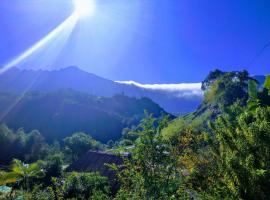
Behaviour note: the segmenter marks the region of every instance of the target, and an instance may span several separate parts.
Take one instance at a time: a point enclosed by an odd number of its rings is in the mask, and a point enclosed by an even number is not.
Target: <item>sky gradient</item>
[[[221,0],[217,1],[211,0],[204,1],[190,0],[96,0],[96,12],[90,19],[83,19],[78,22],[68,37],[59,35],[56,39],[18,65],[23,68],[45,68],[54,69],[72,65],[76,65],[87,71],[112,80],[123,81],[131,80],[142,83],[166,83],[199,82],[207,75],[209,71],[218,68],[224,70],[239,70],[246,69],[253,75],[270,73],[270,49],[267,45],[270,41],[270,0],[264,0]],[[0,66],[3,67],[47,35],[52,31],[72,14],[72,2],[68,0],[12,0],[1,0],[0,9]]]

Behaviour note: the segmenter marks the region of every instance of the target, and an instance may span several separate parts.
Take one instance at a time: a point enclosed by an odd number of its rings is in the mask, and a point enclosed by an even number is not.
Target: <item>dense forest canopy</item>
[[[246,71],[236,72],[224,72],[216,69],[208,75],[201,85],[204,92],[204,100],[195,112],[173,119],[167,115],[161,118],[146,112],[144,117],[138,126],[133,126],[123,129],[121,139],[115,141],[111,140],[106,144],[97,141],[85,133],[75,133],[59,142],[52,144],[47,144],[42,135],[37,131],[26,133],[22,128],[15,132],[3,125],[0,128],[0,145],[1,155],[0,163],[7,167],[0,172],[0,185],[5,185],[13,189],[1,195],[6,198],[24,197],[28,199],[46,199],[50,200],[69,199],[113,199],[118,200],[141,199],[146,200],[167,199],[174,200],[203,199],[260,200],[269,199],[270,191],[270,76],[267,76],[263,84],[251,77]],[[131,152],[131,159],[125,159],[124,167],[111,164],[109,168],[116,171],[120,187],[117,191],[112,191],[107,178],[92,172],[67,172],[64,168],[84,154],[89,150],[101,150],[117,154],[121,152]],[[7,155],[6,160],[3,155]],[[120,96],[116,98],[124,98]]]
[[[92,137],[103,142],[106,142],[110,140],[118,140],[121,136],[121,132],[123,128],[138,124],[144,115],[144,111],[146,110],[158,117],[168,114],[157,104],[148,98],[139,98],[129,97],[122,94],[116,95],[112,97],[104,97],[94,96],[81,92],[68,89],[46,93],[40,92],[29,92],[22,96],[6,93],[0,93],[0,122],[7,124],[11,128],[15,130],[22,127],[29,132],[35,129],[39,130],[47,141],[51,143],[55,140],[61,140],[75,132],[85,132],[91,134]]]

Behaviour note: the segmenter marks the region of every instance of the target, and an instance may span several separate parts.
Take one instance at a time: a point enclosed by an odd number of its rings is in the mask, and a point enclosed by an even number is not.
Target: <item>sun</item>
[[[73,0],[74,10],[74,14],[76,14],[79,18],[83,18],[91,16],[94,14],[95,10],[96,7],[95,2],[94,0]]]

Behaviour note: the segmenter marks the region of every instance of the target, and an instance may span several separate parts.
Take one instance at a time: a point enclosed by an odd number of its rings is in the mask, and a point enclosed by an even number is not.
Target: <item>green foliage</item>
[[[44,157],[46,153],[46,145],[42,136],[39,132],[35,130],[30,132],[31,133],[25,133],[23,129],[20,129],[16,132],[14,132],[7,127],[7,126],[2,124],[1,126],[0,124],[0,163],[5,164],[9,164],[13,157],[28,162],[33,162]]]
[[[67,148],[71,151],[73,161],[85,153],[89,150],[95,150],[102,149],[102,145],[98,141],[94,140],[91,136],[81,132],[77,133],[75,133],[71,136],[64,139],[64,143]]]
[[[63,191],[65,195],[66,198],[74,198],[79,200],[80,199],[82,200],[97,197],[97,194],[100,194],[100,197],[104,197],[104,198],[108,195],[109,191],[108,181],[107,178],[103,177],[96,173],[80,173],[74,172],[70,174],[65,178],[65,179],[63,187]]]
[[[15,129],[23,127],[27,130],[31,130],[36,129],[40,131],[48,142],[52,143],[55,139],[60,141],[64,138],[75,132],[83,132],[90,133],[96,139],[105,143],[110,140],[115,140],[120,139],[122,129],[133,125],[137,126],[139,122],[144,116],[144,110],[146,110],[158,117],[163,113],[167,113],[157,104],[147,98],[135,98],[122,95],[118,95],[111,97],[103,97],[93,96],[85,93],[67,89],[48,93],[36,92],[25,93],[22,97],[18,96],[15,99],[12,94],[10,96],[0,93],[0,119],[1,117],[1,113],[5,113],[7,107],[10,107],[13,102],[18,102],[14,107],[1,121],[7,124],[10,128]]]
[[[219,70],[215,70],[210,73],[202,83],[202,88],[204,92],[204,100],[195,112],[186,115],[180,118],[185,122],[179,122],[177,126],[185,127],[187,125],[195,129],[208,132],[212,134],[208,126],[209,121],[213,121],[219,117],[222,113],[227,112],[228,107],[232,106],[236,101],[242,106],[246,106],[249,98],[248,90],[249,91],[248,85],[249,81],[254,79],[250,78],[247,71],[223,72]],[[171,126],[176,126],[175,124]],[[184,126],[181,125],[184,124]]]
[[[242,113],[232,122],[228,116],[226,116],[219,118],[213,128],[217,135],[217,139],[219,143],[219,148],[220,164],[224,174],[223,181],[230,190],[232,195],[240,197],[244,199],[267,199],[270,195],[269,191],[270,185],[270,158],[270,108],[262,108],[258,107],[254,110],[248,110]]]
[[[249,98],[248,105],[250,109],[255,108],[259,106],[264,106],[262,107],[269,106],[270,106],[270,79],[268,75],[265,80],[265,82],[261,90],[261,88],[258,89],[256,82],[253,80],[252,79],[249,83]]]
[[[167,123],[167,119],[158,122],[151,115],[142,120],[140,125],[141,131],[139,132],[140,136],[136,143],[136,147],[133,152],[132,159],[126,161],[126,168],[120,172],[119,176],[122,183],[122,187],[116,199],[168,199],[178,190],[181,180],[179,171],[177,171],[176,166],[177,161],[172,154],[173,150],[169,143],[164,143],[160,134],[161,130]]]
[[[224,72],[221,71],[217,69],[215,70],[210,72],[203,82],[202,83],[202,90],[209,90],[213,83],[223,75],[224,75]]]
[[[130,141],[135,141],[139,136],[138,132],[137,127],[133,126],[132,128],[124,128],[122,131],[122,135],[123,139],[132,140]]]
[[[32,192],[30,193],[32,194],[25,195],[27,199],[28,200],[55,200],[58,198],[55,195],[53,190],[52,187],[48,187],[44,189],[43,190],[41,186],[35,186]]]
[[[64,176],[60,178],[52,178],[51,185],[45,187],[42,185],[36,185],[32,188],[31,192],[21,191],[14,191],[13,196],[15,197],[12,199],[18,199],[18,195],[25,199],[30,200],[65,200],[63,199],[72,200],[83,200],[87,199],[92,200],[109,200],[109,189],[108,182],[107,178],[103,177],[96,173],[80,173],[74,172]]]
[[[10,183],[15,183],[17,182],[22,185],[23,188],[28,190],[29,191],[32,184],[30,183],[34,180],[32,179],[38,179],[44,177],[45,174],[44,173],[43,169],[41,169],[38,163],[26,164],[25,164],[19,160],[15,159],[14,159],[12,164],[11,167],[10,172],[3,172],[5,171],[0,172],[1,176],[0,177],[0,185],[4,185]]]
[[[219,76],[214,76],[214,79],[207,80],[203,81],[206,82],[208,86],[207,87],[208,89],[205,94],[205,103],[217,104],[221,108],[232,105],[235,101],[240,101],[244,106],[248,98],[248,85],[247,83],[250,79],[247,72],[245,71],[241,71],[243,72],[223,72],[218,75]]]
[[[269,195],[268,189],[269,187],[269,153],[270,141],[269,114],[270,96],[266,87],[261,90],[257,87],[257,83],[249,77],[246,72],[237,72],[221,73],[217,71],[206,79],[203,86],[206,92],[204,101],[197,111],[175,120],[166,128],[162,132],[165,139],[171,141],[173,145],[179,146],[178,155],[179,163],[178,167],[184,170],[188,175],[183,178],[184,189],[195,191],[199,194],[200,198],[211,199],[267,199]],[[207,127],[207,121],[211,122],[211,127]],[[212,124],[218,118],[217,123]]]
[[[46,169],[46,174],[50,176],[51,177],[58,177],[62,175],[63,171],[63,167],[62,167],[64,163],[63,160],[63,155],[61,154],[54,154],[56,155],[51,155],[47,158]]]
[[[265,87],[268,91],[269,96],[270,94],[270,75],[266,76],[266,77],[264,85],[264,89]]]
[[[228,200],[260,200],[269,199],[270,193],[270,99],[269,91],[270,78],[267,78],[263,88],[257,86],[257,82],[250,78],[247,72],[224,72],[217,70],[210,73],[201,86],[205,92],[205,99],[198,109],[194,112],[178,118],[170,122],[170,116],[166,116],[161,119],[154,118],[151,114],[145,114],[146,116],[137,127],[124,128],[122,132],[122,139],[116,142],[110,141],[106,146],[112,148],[108,151],[120,152],[127,151],[133,152],[131,158],[125,159],[124,166],[110,165],[112,169],[116,170],[118,179],[121,184],[119,191],[110,191],[108,179],[96,173],[80,173],[76,172],[68,173],[63,172],[63,166],[70,156],[75,160],[90,149],[102,149],[103,145],[96,141],[89,135],[82,133],[76,133],[64,139],[65,151],[62,152],[59,144],[45,145],[43,139],[36,130],[27,135],[22,128],[15,133],[2,124],[0,128],[0,149],[10,157],[19,156],[26,160],[35,160],[42,157],[43,161],[27,165],[15,159],[10,172],[0,171],[0,184],[13,184],[18,181],[22,190],[13,192],[14,196],[23,195],[26,199],[41,200],[83,199],[104,200],[110,199],[121,200],[137,199],[148,200],[186,200],[190,199],[215,200],[223,199]],[[121,95],[114,97],[114,101],[125,104],[129,101]],[[127,117],[130,111],[117,104],[117,110]],[[147,99],[143,99],[142,106],[149,103]],[[37,186],[33,188],[34,182]],[[17,146],[18,151],[13,147]]]
[[[178,118],[174,120],[168,125],[168,126],[163,129],[162,130],[161,132],[163,139],[168,140],[170,140],[174,138],[186,127],[186,123],[184,119],[182,118]]]
[[[253,99],[257,99],[258,97],[258,85],[256,81],[254,80],[250,80],[248,84],[248,91],[249,97]]]
[[[115,144],[116,143],[112,140],[110,140],[107,142],[107,146],[110,148],[113,148]]]
[[[125,139],[122,139],[119,143],[119,145],[124,147],[129,146],[131,146],[135,143],[131,140]]]
[[[56,177],[60,177],[63,175],[64,169],[63,170],[64,162],[64,156],[62,153],[59,153],[55,154],[49,154],[44,161],[39,161],[39,165],[44,169],[45,175],[40,181],[42,182],[44,186],[48,186],[48,185],[52,184],[52,178]]]

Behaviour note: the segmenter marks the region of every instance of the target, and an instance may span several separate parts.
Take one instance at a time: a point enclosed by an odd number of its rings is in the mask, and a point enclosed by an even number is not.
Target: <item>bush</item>
[[[105,177],[100,176],[98,173],[83,173],[71,172],[66,178],[64,182],[63,188],[63,192],[64,192],[66,198],[87,199],[92,198],[97,195],[97,193],[101,194],[104,196],[108,195],[109,191],[109,188],[108,179]]]

